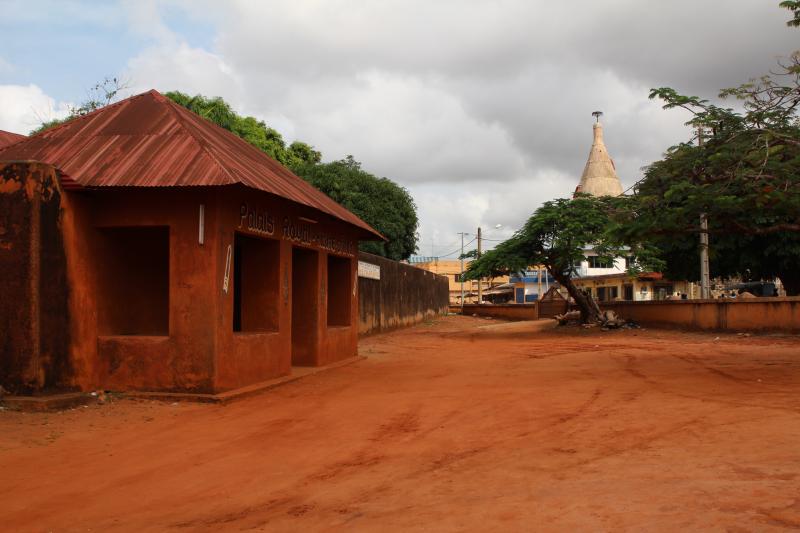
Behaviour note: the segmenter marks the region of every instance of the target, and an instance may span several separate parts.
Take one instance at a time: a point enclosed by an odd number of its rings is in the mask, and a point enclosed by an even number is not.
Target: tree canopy
[[[294,168],[295,172],[314,186],[370,224],[387,238],[388,242],[363,242],[360,246],[360,250],[397,260],[406,259],[416,251],[418,217],[413,199],[406,189],[386,178],[379,178],[363,170],[360,163],[351,156],[343,160],[320,164],[308,164]]]
[[[530,265],[543,265],[549,272],[568,292],[580,309],[583,322],[596,321],[599,313],[585,294],[574,285],[571,278],[576,274],[576,267],[583,260],[587,249],[593,249],[603,261],[622,255],[633,255],[637,257],[637,268],[648,268],[656,262],[651,250],[641,247],[630,247],[617,240],[614,217],[623,199],[608,197],[599,198],[579,193],[574,199],[558,199],[544,203],[511,238],[503,242],[471,263],[465,273],[465,279],[476,279],[523,271]]]
[[[309,144],[299,141],[287,144],[279,132],[255,117],[238,115],[225,100],[219,97],[191,96],[178,91],[172,91],[165,94],[171,100],[240,137],[292,170],[301,177],[361,218],[384,235],[390,242],[362,242],[359,249],[396,260],[406,259],[416,251],[418,219],[414,201],[406,189],[386,177],[377,177],[361,168],[360,164],[351,155],[341,161],[321,163],[322,155]],[[72,109],[66,118],[46,121],[30,134],[35,134],[105,106],[118,99],[126,84],[115,78],[107,78],[90,89],[87,101]]]
[[[293,142],[287,146],[281,134],[276,130],[268,126],[264,122],[250,116],[241,116],[235,112],[226,101],[219,97],[208,98],[201,95],[190,96],[184,93],[176,91],[172,91],[165,94],[171,100],[237,135],[266,153],[276,160],[288,167],[292,168],[309,163],[320,163],[322,154],[308,144],[298,141]]]
[[[794,0],[786,0],[781,2],[780,2],[779,6],[787,9],[792,12],[793,19],[788,20],[786,24],[791,27],[796,27],[800,26],[800,1]]]
[[[385,236],[389,242],[361,242],[360,250],[397,260],[406,259],[416,251],[418,219],[414,202],[407,190],[387,178],[377,177],[361,168],[361,164],[350,155],[344,160],[321,164],[321,153],[308,144],[298,141],[293,142],[287,146],[280,133],[254,117],[243,117],[234,112],[228,103],[221,98],[207,98],[201,95],[191,96],[178,92],[170,92],[165,95],[179,104],[237,135],[291,169],[299,176],[358,216]]]
[[[693,115],[688,124],[697,132],[691,139],[669,149],[662,159],[649,165],[628,202],[627,218],[619,226],[622,240],[648,240],[659,247],[666,262],[666,272],[670,277],[698,280],[697,245],[701,214],[706,214],[711,244],[711,271],[714,276],[740,276],[751,279],[779,277],[789,294],[800,294],[800,144],[800,123],[796,112],[800,101],[800,54],[795,53],[769,75],[720,92],[720,99],[736,99],[739,109],[718,106],[696,96],[685,96],[670,88],[652,89],[650,97],[663,99],[665,109],[681,107]]]
[[[41,132],[69,121],[73,119],[87,114],[103,107],[115,101],[120,97],[120,93],[127,88],[127,83],[115,77],[107,77],[93,86],[87,91],[87,97],[80,105],[71,107],[66,117],[59,119],[51,119],[43,121],[39,126],[30,132],[30,136]]]
[[[712,276],[740,276],[747,280],[780,278],[788,294],[800,294],[800,133],[800,52],[779,61],[769,74],[732,88],[722,90],[718,95],[720,101],[732,101],[736,106],[727,108],[696,96],[686,96],[669,87],[651,89],[650,98],[662,99],[665,109],[682,108],[692,113],[688,123],[694,133],[689,139],[667,150],[663,158],[646,167],[643,179],[637,183],[617,226],[621,241],[648,241],[658,248],[665,263],[665,274],[675,279],[697,280],[699,276],[698,247],[701,213],[707,217],[710,246],[710,264]],[[800,1],[783,1],[780,6],[791,11],[794,17],[786,23],[790,26],[800,26]]]

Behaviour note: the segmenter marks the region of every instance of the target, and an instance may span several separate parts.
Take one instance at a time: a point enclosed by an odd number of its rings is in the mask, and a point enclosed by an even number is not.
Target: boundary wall
[[[380,280],[358,277],[359,323],[359,335],[362,336],[414,325],[439,315],[448,314],[449,298],[449,278],[413,266],[359,251],[358,260],[380,267]]]
[[[601,303],[601,309],[613,310],[623,318],[645,325],[703,330],[734,331],[769,331],[800,332],[800,297],[770,297],[765,298],[694,300],[645,301],[633,302],[622,301]]]
[[[539,307],[535,302],[530,304],[468,304],[463,306],[463,313],[461,306],[451,306],[451,311],[457,313],[469,316],[475,315],[483,317],[489,317],[513,321],[534,320],[539,319]]]

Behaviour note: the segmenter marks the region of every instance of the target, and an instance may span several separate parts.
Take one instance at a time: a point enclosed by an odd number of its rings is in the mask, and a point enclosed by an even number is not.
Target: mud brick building
[[[11,392],[30,395],[44,391],[133,390],[215,393],[289,374],[293,365],[323,365],[357,355],[357,241],[382,238],[374,229],[257,149],[227,131],[182,108],[153,90],[107,107],[40,134],[0,147],[0,385]]]

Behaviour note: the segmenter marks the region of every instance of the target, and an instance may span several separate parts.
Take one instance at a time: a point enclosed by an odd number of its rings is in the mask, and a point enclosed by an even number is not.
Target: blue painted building
[[[544,268],[536,268],[513,274],[509,278],[509,283],[514,285],[514,299],[515,303],[528,303],[537,301],[556,281]]]

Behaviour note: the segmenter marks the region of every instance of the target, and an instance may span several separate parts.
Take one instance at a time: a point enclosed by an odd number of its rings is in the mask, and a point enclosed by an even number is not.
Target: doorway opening
[[[625,284],[624,287],[624,300],[631,301],[635,300],[634,299],[634,288],[632,284]]]
[[[351,260],[347,258],[332,255],[328,255],[327,265],[328,269],[327,280],[327,326],[349,326],[351,321],[351,296],[352,287]]]
[[[279,316],[279,263],[280,246],[277,240],[259,238],[236,233],[234,238],[233,277],[233,332],[266,332],[278,330]]]
[[[291,327],[292,355],[291,360],[293,366],[311,366],[316,364],[317,360],[318,300],[318,287],[319,253],[315,251],[301,248],[292,248],[292,318]]]
[[[169,336],[169,226],[142,226],[100,228],[98,242],[100,249],[98,275],[98,330],[101,335],[138,335]]]

